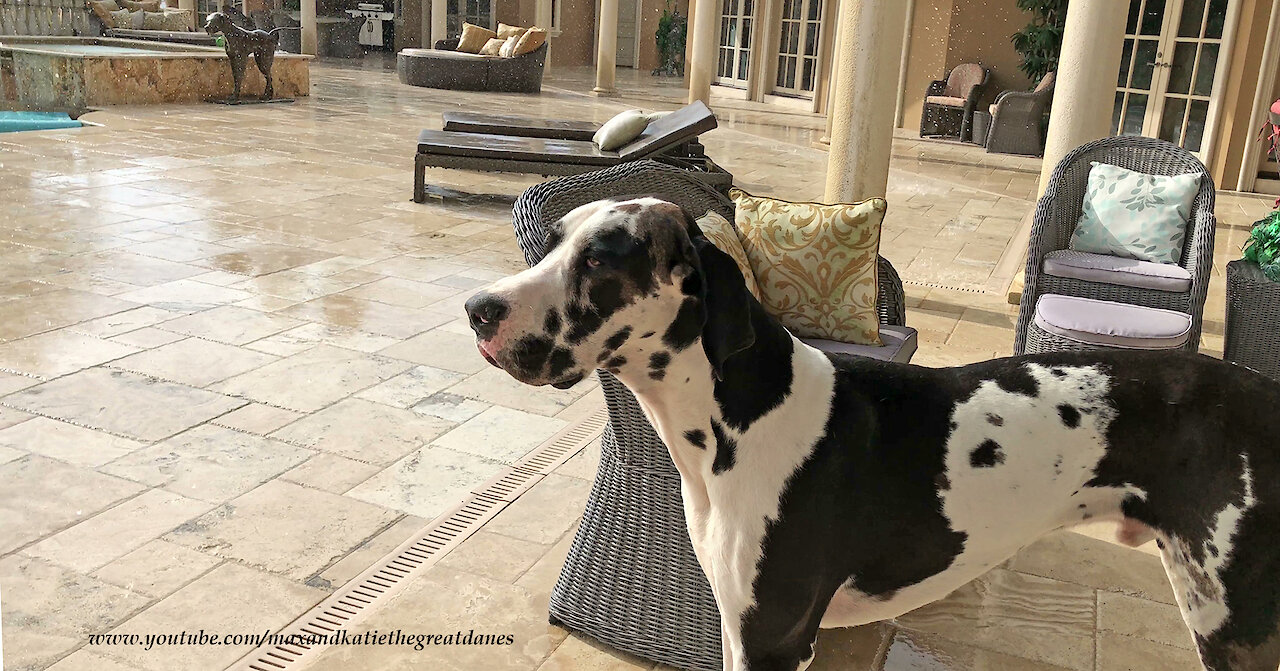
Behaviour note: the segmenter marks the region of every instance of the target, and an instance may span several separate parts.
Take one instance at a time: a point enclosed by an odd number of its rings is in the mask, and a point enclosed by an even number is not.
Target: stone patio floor
[[[675,85],[621,70],[619,99],[590,98],[588,69],[554,68],[542,96],[442,92],[401,86],[384,67],[318,62],[313,69],[313,96],[290,105],[114,107],[89,116],[102,127],[0,135],[0,583],[5,669],[125,671],[224,668],[250,650],[247,646],[152,649],[85,645],[90,632],[257,632],[289,623],[534,446],[601,405],[593,380],[567,391],[521,387],[480,360],[461,314],[461,302],[477,287],[524,267],[508,221],[510,202],[533,178],[448,171],[429,172],[431,183],[478,196],[417,205],[409,201],[414,136],[450,108],[517,110],[530,115],[602,120],[629,106],[672,108],[680,101]],[[1027,549],[1004,566],[941,602],[889,624],[825,633],[815,669],[1192,669],[1194,656],[1156,557],[1074,533],[1059,533]],[[594,449],[573,458],[368,619],[365,629],[429,631],[476,627],[516,634],[510,648],[334,648],[320,657],[316,669],[649,669],[648,664],[546,624],[545,604],[594,474]],[[953,365],[1010,353],[1015,309],[1005,303],[997,263],[1035,196],[1037,160],[988,156],[971,147],[918,140],[903,132],[896,138],[882,251],[907,280],[908,322],[921,331],[920,365]],[[749,191],[797,200],[820,198],[826,154],[812,146],[823,120],[785,108],[724,100],[715,105],[723,126],[704,137],[709,152]],[[1224,263],[1237,255],[1250,223],[1271,207],[1267,198],[1221,194],[1215,278],[1206,312],[1205,352],[1221,352]]]

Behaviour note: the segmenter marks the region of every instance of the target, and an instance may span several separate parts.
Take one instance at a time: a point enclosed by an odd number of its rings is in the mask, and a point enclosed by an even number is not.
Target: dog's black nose
[[[486,292],[481,292],[468,299],[464,306],[469,318],[470,325],[477,334],[485,338],[492,337],[496,332],[499,324],[511,311],[506,301],[499,297]]]

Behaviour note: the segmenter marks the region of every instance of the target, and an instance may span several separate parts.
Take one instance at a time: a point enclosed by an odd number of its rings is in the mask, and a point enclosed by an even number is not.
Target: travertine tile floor
[[[254,631],[284,626],[530,448],[601,404],[594,382],[566,391],[521,388],[476,356],[459,308],[470,290],[524,266],[510,229],[509,205],[532,178],[435,171],[431,181],[475,196],[416,205],[408,201],[413,137],[447,108],[515,108],[537,115],[603,120],[627,105],[675,106],[672,84],[623,73],[623,98],[603,101],[584,95],[589,70],[557,68],[541,96],[444,93],[400,86],[385,69],[321,63],[313,69],[314,97],[288,106],[227,108],[207,105],[112,108],[92,116],[102,127],[0,136],[0,556],[5,669],[118,670],[223,669],[248,647],[140,649],[84,646],[89,632]],[[1155,557],[1075,534],[1062,534],[1038,544],[945,602],[888,625],[825,634],[818,668],[1192,668],[1191,654]],[[331,649],[316,667],[328,669],[455,668],[651,668],[647,664],[545,625],[545,603],[590,484],[594,456],[589,449],[528,493],[372,618],[369,628],[442,629],[484,627],[517,635],[510,649]],[[1009,353],[1014,312],[991,287],[996,262],[1034,195],[1037,164],[901,135],[896,139],[883,250],[908,280],[909,322],[921,330],[920,364],[946,366]],[[705,136],[709,151],[750,190],[796,199],[820,197],[824,154],[811,146],[823,130],[820,118],[783,109],[722,100],[722,128]],[[1219,202],[1218,278],[1267,200],[1223,195]],[[1206,351],[1221,350],[1221,281],[1209,299]]]

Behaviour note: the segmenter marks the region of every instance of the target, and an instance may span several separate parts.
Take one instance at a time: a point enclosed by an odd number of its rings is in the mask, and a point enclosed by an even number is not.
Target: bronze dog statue
[[[239,100],[248,57],[252,55],[266,82],[263,100],[271,100],[274,96],[273,83],[271,73],[275,52],[278,46],[279,38],[278,31],[285,28],[278,28],[268,31],[257,29],[250,30],[239,26],[224,12],[216,12],[209,15],[205,27],[206,32],[211,35],[222,34],[225,39],[225,49],[231,64],[234,88],[232,101]]]

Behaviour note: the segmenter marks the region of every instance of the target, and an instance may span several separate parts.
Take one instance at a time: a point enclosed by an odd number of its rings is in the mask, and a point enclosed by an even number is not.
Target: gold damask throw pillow
[[[708,210],[705,214],[697,218],[696,222],[706,238],[714,244],[719,250],[724,252],[733,259],[738,266],[743,276],[748,291],[759,300],[761,296],[760,290],[752,269],[735,229],[734,225],[714,210]]]
[[[736,188],[729,192],[736,205],[736,228],[759,287],[763,306],[796,336],[868,345],[881,345],[876,308],[877,295],[877,262],[881,223],[888,204],[882,197],[849,204],[796,203],[754,196]]]

